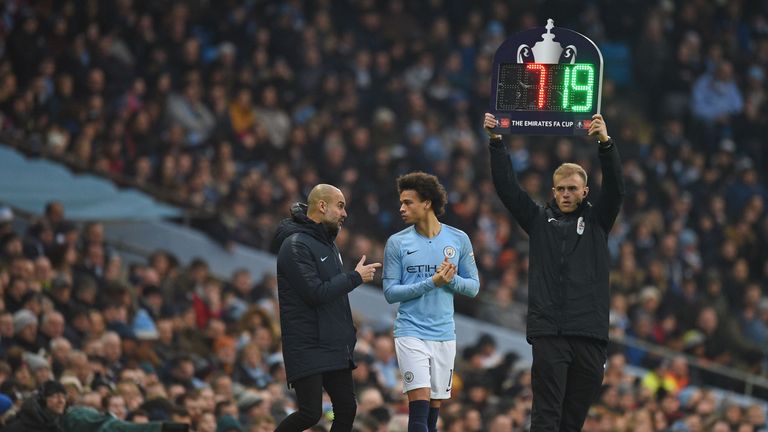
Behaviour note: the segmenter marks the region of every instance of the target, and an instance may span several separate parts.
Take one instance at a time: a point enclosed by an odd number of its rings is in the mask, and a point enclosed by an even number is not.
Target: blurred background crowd
[[[492,55],[501,42],[514,31],[543,25],[546,19],[588,35],[603,50],[606,66],[602,98],[603,114],[623,157],[628,194],[610,239],[612,266],[611,332],[698,357],[705,362],[755,374],[768,374],[768,218],[765,211],[767,155],[763,155],[768,119],[768,3],[756,0],[562,1],[513,2],[509,1],[406,0],[278,1],[6,0],[0,2],[0,121],[2,142],[147,191],[189,210],[195,225],[226,247],[239,243],[268,251],[276,223],[319,181],[339,186],[347,197],[349,217],[337,240],[347,264],[363,255],[380,262],[386,237],[402,228],[394,178],[415,169],[437,174],[450,194],[444,221],[470,234],[482,280],[478,299],[457,299],[457,312],[519,331],[524,331],[527,278],[527,238],[499,203],[491,182],[482,117],[489,104]],[[215,278],[202,258],[183,268],[172,254],[159,250],[143,263],[127,263],[105,242],[101,223],[70,224],[60,203],[50,203],[43,216],[19,232],[11,208],[0,208],[0,398],[8,419],[41,383],[54,378],[67,386],[69,403],[91,406],[120,418],[190,421],[196,430],[270,430],[294,405],[282,372],[274,277],[253,281],[247,269]],[[765,406],[745,406],[718,399],[699,385],[708,378],[690,374],[685,356],[662,360],[639,348],[614,348],[607,369],[605,391],[588,418],[585,430],[764,430]],[[482,338],[459,354],[455,398],[441,412],[444,431],[524,430],[530,405],[530,375],[513,353],[496,353],[492,338]],[[404,407],[389,329],[361,319],[358,369],[359,431],[402,430]],[[551,173],[563,161],[577,161],[591,173],[592,195],[600,186],[595,144],[583,138],[506,137],[522,186],[539,202],[550,197]],[[625,364],[644,368],[646,375],[627,374]]]

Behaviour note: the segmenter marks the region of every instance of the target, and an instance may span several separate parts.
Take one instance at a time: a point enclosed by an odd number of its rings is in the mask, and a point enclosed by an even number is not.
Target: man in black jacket
[[[3,430],[11,432],[30,432],[34,431],[49,432],[60,432],[64,430],[62,426],[62,419],[67,407],[67,393],[65,387],[57,381],[50,380],[43,383],[39,389],[37,395],[27,398],[23,403],[18,414],[8,423],[7,427]]]
[[[496,191],[502,202],[529,237],[529,297],[527,327],[527,339],[532,346],[533,357],[532,372],[533,401],[531,431],[577,431],[581,429],[590,405],[597,396],[602,382],[608,337],[609,297],[609,261],[607,238],[620,209],[625,192],[620,159],[614,141],[609,137],[602,115],[593,116],[588,135],[597,136],[602,170],[602,190],[594,205],[587,200],[587,174],[580,165],[569,163],[562,164],[553,174],[553,200],[545,205],[536,204],[520,186],[501,136],[490,130],[498,124],[493,115],[485,113],[484,126],[490,138],[491,170]]]
[[[347,216],[345,198],[340,190],[331,185],[321,184],[313,188],[308,197],[308,206],[297,205],[292,208],[292,218],[284,220],[278,228],[274,244],[280,244],[277,262],[278,291],[284,360],[288,383],[295,388],[299,410],[282,420],[275,432],[298,432],[309,428],[318,422],[322,414],[322,389],[326,390],[333,405],[334,419],[331,432],[351,431],[356,411],[356,404],[351,370],[355,367],[353,356],[356,339],[356,330],[353,323],[347,294],[359,285],[373,280],[376,268],[381,267],[380,263],[366,264],[364,255],[353,272],[344,272],[340,253],[334,242],[337,234]]]
[[[168,422],[152,422],[141,424],[124,421],[116,418],[112,415],[99,412],[92,408],[83,406],[67,407],[67,391],[62,384],[54,380],[50,380],[43,383],[38,390],[37,394],[25,399],[17,416],[13,418],[3,430],[5,432],[61,432],[74,431],[83,432],[106,431],[139,432],[186,432],[190,429],[188,424]]]

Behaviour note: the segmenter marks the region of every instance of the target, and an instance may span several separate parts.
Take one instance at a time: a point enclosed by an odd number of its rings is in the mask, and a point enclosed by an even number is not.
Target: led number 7
[[[570,106],[570,111],[581,112],[588,112],[592,106],[594,90],[594,70],[592,65],[588,64],[576,64],[573,68],[565,67],[564,84],[563,83],[564,90],[562,104],[563,109],[568,109],[570,104],[571,94],[572,89],[574,93],[579,92],[584,92],[585,98],[583,105],[574,105]],[[579,72],[586,72],[586,75],[583,73],[579,76]]]
[[[540,75],[539,76],[538,92],[537,103],[538,108],[542,109],[545,105],[546,100],[546,83],[547,71],[545,67],[541,64],[533,63],[529,63],[525,66],[527,71],[538,71]]]

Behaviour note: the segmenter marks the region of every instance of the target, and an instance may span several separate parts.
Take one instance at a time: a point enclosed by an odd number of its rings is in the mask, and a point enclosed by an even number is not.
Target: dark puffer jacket
[[[519,185],[506,149],[501,140],[491,140],[490,147],[492,176],[498,194],[502,202],[530,238],[529,299],[527,334],[529,342],[540,336],[584,336],[608,342],[609,308],[609,270],[610,260],[607,243],[608,235],[619,212],[625,192],[621,163],[616,145],[611,141],[599,150],[602,172],[602,183],[600,193],[594,206],[585,199],[573,213],[563,214],[554,201],[543,206],[533,201]]]
[[[284,360],[288,382],[292,383],[299,379],[319,373],[335,370],[354,368],[353,353],[356,341],[356,331],[352,319],[351,310],[347,294],[363,282],[358,272],[344,272],[341,257],[332,237],[323,225],[314,222],[305,215],[306,206],[293,206],[292,218],[283,220],[278,228],[274,244],[279,246],[277,266],[278,291]]]
[[[62,416],[58,415],[42,406],[40,400],[37,396],[33,396],[24,401],[18,413],[8,424],[2,431],[7,432],[61,432],[64,430],[61,424]]]

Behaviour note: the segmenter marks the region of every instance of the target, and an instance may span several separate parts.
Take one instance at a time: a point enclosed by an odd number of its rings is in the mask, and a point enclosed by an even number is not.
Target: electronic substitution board
[[[603,67],[602,55],[593,41],[578,32],[554,26],[554,20],[548,19],[546,27],[538,27],[514,34],[501,44],[494,55],[490,111],[500,122],[493,132],[503,134],[538,135],[586,135],[593,115],[600,112],[600,107]]]

